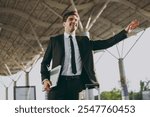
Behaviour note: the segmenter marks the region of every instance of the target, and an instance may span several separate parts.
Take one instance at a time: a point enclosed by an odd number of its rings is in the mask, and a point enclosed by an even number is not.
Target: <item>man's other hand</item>
[[[51,88],[50,88],[52,84],[51,83],[48,79],[47,79],[43,81],[43,91],[49,92]]]
[[[134,20],[124,29],[129,33],[133,30],[139,26],[139,21],[138,20]]]

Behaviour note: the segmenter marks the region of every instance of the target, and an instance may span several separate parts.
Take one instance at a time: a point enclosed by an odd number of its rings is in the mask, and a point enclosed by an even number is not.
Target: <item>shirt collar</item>
[[[74,39],[75,37],[75,33],[69,34],[65,32],[64,33],[64,37],[67,38],[71,35]]]

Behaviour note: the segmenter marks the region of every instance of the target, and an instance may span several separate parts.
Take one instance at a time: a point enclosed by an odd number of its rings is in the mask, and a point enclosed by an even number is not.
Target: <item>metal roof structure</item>
[[[150,27],[150,0],[0,0],[0,75],[9,75],[14,74],[21,70],[27,71],[27,69],[31,67],[40,57],[42,57],[47,46],[48,45],[49,37],[58,34],[63,33],[62,16],[64,12],[72,10],[77,9],[81,19],[79,27],[78,34],[89,31],[91,40],[102,39],[106,39],[111,36],[118,32],[127,26],[132,20],[136,19],[140,21],[140,28],[144,29]]]

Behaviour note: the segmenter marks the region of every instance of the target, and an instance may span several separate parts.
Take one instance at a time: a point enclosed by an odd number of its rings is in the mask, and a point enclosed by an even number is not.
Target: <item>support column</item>
[[[29,84],[29,72],[26,71],[25,74],[26,72],[25,77],[25,86],[27,86],[28,88]],[[29,98],[29,91],[31,90],[27,89],[26,88],[25,93],[26,95],[25,100],[29,100],[30,96]]]
[[[127,89],[126,79],[124,67],[123,60],[123,58],[119,58],[118,64],[119,64],[120,78],[121,85],[122,89],[122,99],[125,100],[129,100],[128,87]]]
[[[90,24],[88,28],[85,30],[89,31],[97,20],[106,8],[108,4],[110,1],[109,0],[107,1],[106,2],[100,10],[94,19]]]
[[[85,36],[87,36],[90,40],[90,33],[88,32],[83,32],[82,35]]]
[[[15,88],[17,85],[17,81],[14,81],[13,84],[13,90],[16,90],[15,89]],[[15,92],[13,91],[13,97],[14,99]]]
[[[5,66],[9,74],[9,75],[13,75],[12,74],[7,64],[5,64]]]
[[[25,76],[25,86],[29,86],[29,72],[24,72],[26,73]]]
[[[14,87],[17,86],[17,81],[14,81]]]
[[[39,38],[34,29],[31,21],[29,23],[30,26],[35,39],[37,42],[42,52],[44,52],[44,49],[39,39]]]
[[[5,87],[6,98],[4,99],[8,100],[8,87]]]

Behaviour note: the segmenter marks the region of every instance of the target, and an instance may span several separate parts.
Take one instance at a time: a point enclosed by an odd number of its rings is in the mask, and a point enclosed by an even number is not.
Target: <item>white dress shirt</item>
[[[65,55],[64,64],[61,75],[70,76],[81,75],[82,70],[82,66],[81,57],[79,51],[78,45],[76,39],[75,34],[70,34],[69,34],[65,32],[64,35],[64,41]],[[77,71],[77,73],[75,74],[72,73],[71,62],[71,51],[70,40],[69,36],[71,35],[72,37],[73,42],[74,46],[75,54],[75,59]]]

